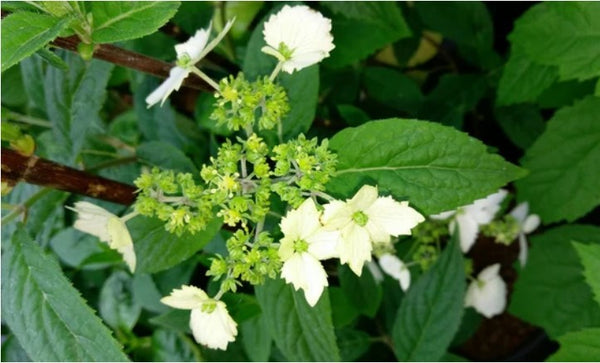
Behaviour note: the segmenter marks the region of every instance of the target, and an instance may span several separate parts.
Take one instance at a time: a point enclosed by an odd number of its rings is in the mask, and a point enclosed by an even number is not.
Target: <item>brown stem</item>
[[[130,185],[114,181],[55,163],[35,156],[24,156],[13,150],[2,148],[1,157],[2,180],[12,185],[20,181],[66,191],[125,205],[130,205],[136,200],[135,187]]]
[[[99,44],[95,46],[93,57],[99,59],[156,76],[162,78],[168,78],[170,69],[174,67],[172,64],[109,44]],[[52,41],[51,45],[77,53],[77,47],[81,41],[76,35],[68,37],[59,37]],[[195,75],[190,75],[183,81],[183,86],[209,92],[214,92],[213,88],[200,78]]]

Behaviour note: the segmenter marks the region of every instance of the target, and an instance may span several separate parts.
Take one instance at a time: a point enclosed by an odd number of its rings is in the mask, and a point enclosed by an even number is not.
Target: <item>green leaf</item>
[[[152,336],[152,355],[154,361],[165,362],[183,361],[188,362],[192,362],[203,361],[200,351],[191,339],[182,334],[160,329],[154,332]]]
[[[159,168],[173,170],[177,172],[186,172],[198,175],[199,172],[191,160],[178,148],[168,143],[160,141],[152,141],[141,144],[136,150],[136,155],[140,161]]]
[[[542,327],[551,338],[556,338],[568,332],[574,331],[587,327],[600,326],[600,306],[595,302],[591,291],[582,274],[583,268],[571,241],[588,241],[595,246],[600,245],[600,228],[595,226],[577,225],[567,225],[554,228],[541,235],[532,237],[527,264],[520,273],[515,285],[509,308],[510,313],[532,324]]]
[[[27,355],[27,354],[17,340],[14,335],[10,335],[5,339],[3,335],[3,340],[1,350],[1,360],[4,362],[30,362],[31,360]]]
[[[269,313],[265,315],[271,335],[277,346],[288,360],[295,361],[339,361],[340,357],[336,341],[331,315],[331,308],[327,290],[324,291],[318,303],[313,307],[307,304],[303,291],[295,291],[292,286],[287,284],[281,279],[269,280],[263,285],[255,287],[256,295],[262,310]]]
[[[68,266],[78,268],[82,267],[84,261],[93,255],[101,253],[106,250],[102,248],[101,243],[98,238],[91,235],[80,232],[71,227],[69,227],[55,234],[50,241],[50,245],[60,260]]]
[[[577,242],[572,242],[584,268],[583,274],[588,284],[591,288],[597,303],[600,304],[600,245],[592,244],[585,244]]]
[[[372,318],[375,316],[381,302],[383,293],[382,288],[375,280],[367,267],[364,268],[360,277],[356,276],[347,266],[343,265],[338,268],[338,273],[341,287],[348,299],[355,307],[359,311],[363,314]]]
[[[2,74],[1,93],[2,91],[2,106],[14,107],[17,108],[26,105],[28,101],[28,97],[26,90],[22,73],[18,66],[9,69]],[[4,110],[2,119],[4,125]]]
[[[496,101],[499,106],[518,103],[535,102],[539,96],[555,82],[558,78],[558,71],[557,67],[549,65],[542,65],[531,60],[518,45],[513,44],[510,57],[505,65],[499,82]]]
[[[598,57],[598,44],[600,44],[600,22],[596,21],[600,16],[600,3],[590,2],[550,2],[536,5],[530,9],[515,22],[514,30],[509,37],[513,45],[518,45],[531,60],[541,64],[558,67],[558,72],[561,80],[574,79],[584,80],[600,75],[600,57]]]
[[[547,361],[554,362],[572,362],[597,361],[600,354],[600,328],[588,328],[580,331],[568,333],[558,338],[557,339],[560,345],[559,350],[551,356]]]
[[[487,68],[495,67],[499,61],[499,56],[493,52],[493,43],[494,37],[492,19],[486,7],[482,2],[477,1],[465,2],[450,1],[446,2],[418,2],[414,4],[421,19],[428,29],[441,33],[444,37],[452,39],[457,43],[460,54],[465,60]]]
[[[3,19],[1,23],[1,51],[2,55],[1,70],[3,72],[10,67],[37,51],[58,36],[62,29],[66,27],[71,18],[58,19],[47,15],[23,11],[10,14]]]
[[[100,292],[99,307],[100,314],[105,322],[115,330],[120,328],[130,331],[135,325],[141,313],[141,307],[133,298],[133,282],[131,276],[127,273],[123,271],[114,271],[111,275],[105,282]]]
[[[327,66],[339,68],[349,65],[365,58],[379,49],[400,39],[411,36],[411,32],[405,21],[397,3],[393,2],[325,2],[321,4],[333,12],[332,25],[332,32],[334,39],[335,48],[324,61]]]
[[[336,175],[327,185],[328,191],[348,198],[363,184],[377,184],[383,192],[391,192],[396,198],[408,200],[426,214],[433,214],[454,209],[495,192],[502,186],[524,174],[523,170],[503,160],[500,156],[487,153],[485,144],[453,128],[425,121],[401,119],[389,119],[370,122],[355,128],[348,128],[336,134],[330,141],[330,146],[338,155],[338,163]]]
[[[336,335],[338,342],[342,361],[349,362],[358,360],[361,356],[367,352],[373,340],[368,334],[362,331],[350,328],[340,330],[336,330]]]
[[[31,108],[36,109],[45,114],[46,104],[44,86],[44,82],[43,63],[44,63],[40,57],[33,56],[25,59],[20,62],[20,67],[23,80],[23,85]],[[1,83],[4,85],[6,81]]]
[[[420,118],[430,120],[437,121],[445,125],[453,126],[458,129],[462,128],[464,116],[469,111],[473,110],[484,95],[487,89],[486,79],[479,75],[462,74],[464,75],[448,74],[442,77],[436,87],[426,98],[419,113]]]
[[[199,1],[183,1],[176,14],[171,20],[173,22],[180,27],[187,33],[193,35],[198,30],[202,28],[206,28],[212,19],[215,8],[213,4],[209,2]]]
[[[332,320],[336,328],[340,328],[346,326],[351,323],[354,319],[358,317],[360,313],[344,291],[343,291],[341,287],[335,286],[330,286],[328,289],[330,300],[331,305],[337,307],[332,310]]]
[[[110,332],[88,306],[62,273],[57,262],[43,252],[39,246],[35,244],[20,225],[11,240],[6,242],[2,257],[2,304],[3,318],[26,351],[29,357],[35,361],[128,361],[119,345],[112,337]]]
[[[160,300],[163,296],[158,289],[155,283],[150,275],[138,273],[133,276],[132,287],[133,298],[135,302],[143,308],[151,312],[162,313],[169,311],[168,307],[160,302]]]
[[[595,80],[589,80],[581,82],[572,80],[568,81],[555,83],[544,91],[542,93],[538,98],[537,102],[540,108],[558,108],[571,105],[580,99],[584,98],[589,95],[593,94],[594,90]]]
[[[370,120],[369,115],[364,111],[362,109],[352,105],[346,104],[340,104],[336,106],[340,115],[348,125],[353,126],[358,126]]]
[[[464,261],[455,234],[454,238],[441,255],[432,268],[422,275],[408,291],[398,311],[392,332],[392,336],[396,357],[401,361],[435,361],[440,360],[446,351],[459,327],[463,311],[464,297],[466,287],[464,267]]]
[[[400,111],[406,112],[410,114],[415,114],[420,108],[424,98],[418,85],[411,79],[396,70],[382,67],[367,67],[364,71],[364,80],[366,89],[370,97],[379,102]]]
[[[262,313],[240,323],[241,339],[245,352],[252,361],[261,362],[265,362],[269,360],[272,344],[272,340],[265,315]]]
[[[129,222],[128,225],[132,238],[135,243],[134,247],[137,258],[136,273],[152,273],[167,269],[189,258],[202,248],[208,243],[221,227],[222,223],[221,218],[216,218],[210,221],[206,229],[197,233],[193,234],[186,232],[180,236],[167,232],[164,227],[164,222],[154,218],[139,216]]]
[[[598,79],[598,81],[596,83],[594,95],[598,97],[600,97],[600,79]]]
[[[169,2],[153,1],[154,2],[138,1],[119,2],[111,1],[97,2],[90,3],[91,12],[93,16],[93,20],[92,39],[94,43],[105,43],[121,41],[138,38],[153,33],[168,21],[175,14],[180,4],[178,1]]]
[[[600,203],[600,190],[597,183],[600,178],[600,112],[600,98],[591,96],[571,106],[560,109],[547,124],[546,130],[527,151],[522,160],[522,165],[530,171],[529,175],[516,183],[518,200],[529,202],[532,212],[537,213],[546,224],[563,220],[572,221],[586,214]]]
[[[173,309],[165,313],[155,317],[148,321],[153,324],[167,329],[172,331],[186,333],[190,333],[191,335],[191,330],[189,326],[190,316],[190,310],[177,310]]]
[[[496,108],[494,112],[496,119],[504,132],[515,145],[522,149],[526,149],[530,147],[539,136],[545,130],[545,124],[538,108],[530,104],[522,104],[518,105]]]

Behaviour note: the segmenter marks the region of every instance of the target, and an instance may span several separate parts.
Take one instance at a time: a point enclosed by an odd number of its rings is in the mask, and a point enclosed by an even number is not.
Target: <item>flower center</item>
[[[367,224],[368,220],[368,216],[364,213],[362,211],[358,211],[354,213],[352,217],[353,221],[360,226],[363,227]]]
[[[201,310],[206,313],[212,313],[215,309],[217,305],[216,301],[212,299],[211,299],[204,301],[202,304]]]
[[[299,239],[298,239],[294,241],[294,250],[296,253],[300,253],[307,252],[309,246],[307,242],[303,240]]]
[[[179,57],[178,58],[176,61],[176,65],[182,68],[188,68],[188,67],[193,65],[194,64],[190,64],[192,60],[190,56],[186,53]]]
[[[287,60],[291,59],[293,54],[293,50],[288,47],[285,43],[281,42],[280,43],[278,48],[278,52],[282,55],[285,60]]]

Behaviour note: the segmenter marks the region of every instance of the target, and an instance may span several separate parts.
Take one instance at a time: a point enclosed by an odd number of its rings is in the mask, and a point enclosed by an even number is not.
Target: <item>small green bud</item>
[[[77,46],[78,53],[84,61],[89,61],[93,58],[93,54],[95,50],[95,45],[82,42]]]

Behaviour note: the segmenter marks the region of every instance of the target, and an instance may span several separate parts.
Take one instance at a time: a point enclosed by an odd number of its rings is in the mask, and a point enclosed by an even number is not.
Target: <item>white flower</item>
[[[458,223],[459,228],[459,235],[461,248],[463,253],[467,253],[475,242],[477,238],[479,230],[479,226],[490,223],[493,219],[495,215],[500,208],[500,204],[507,194],[506,190],[500,189],[499,191],[484,198],[476,200],[472,204],[458,208],[457,211],[449,211],[429,216],[433,219],[444,220],[454,215],[454,218],[449,225],[450,232],[453,233]]]
[[[319,261],[337,256],[336,248],[340,237],[338,232],[325,231],[319,222],[320,215],[312,199],[306,199],[298,209],[289,212],[281,221],[280,226],[284,236],[280,242],[279,255],[283,263],[281,275],[288,283],[292,283],[295,289],[303,289],[305,297],[310,306],[314,306],[318,301],[325,286],[328,286],[327,275],[322,265]]]
[[[333,38],[331,34],[331,20],[324,17],[319,12],[315,11],[304,5],[291,7],[286,5],[276,14],[272,15],[264,25],[263,35],[268,46],[262,47],[263,52],[276,57],[282,64],[282,70],[290,74],[296,71],[317,63],[329,56],[329,52],[334,49]]]
[[[378,197],[378,191],[376,187],[364,185],[353,198],[344,202],[335,200],[325,205],[322,220],[325,227],[330,230],[340,230],[342,237],[342,243],[338,244],[338,251],[341,263],[348,263],[351,269],[360,277],[364,263],[371,260],[372,243],[391,243],[391,236],[410,235],[411,229],[424,220],[423,216],[415,210],[408,206],[408,202],[398,202],[390,197]]]
[[[118,251],[123,257],[131,272],[135,271],[136,259],[133,243],[131,237],[123,219],[115,215],[100,207],[88,202],[76,202],[73,207],[66,207],[78,213],[78,217],[74,224],[74,228],[97,237],[102,241],[107,243],[109,247]]]
[[[384,272],[399,281],[401,287],[404,292],[409,288],[410,284],[411,278],[410,272],[407,267],[397,256],[390,254],[383,254],[379,259],[379,264]]]
[[[490,318],[501,313],[505,309],[506,303],[506,284],[499,275],[500,265],[498,263],[487,267],[480,272],[476,280],[471,282],[467,290],[465,298],[465,307],[473,306],[477,311],[488,318]]]
[[[519,237],[519,244],[520,250],[519,255],[519,259],[521,266],[525,266],[527,258],[528,252],[528,246],[527,241],[525,235],[531,233],[539,226],[540,222],[540,218],[537,214],[528,215],[529,210],[529,206],[527,202],[523,202],[514,208],[510,213],[517,221],[520,227]]]
[[[194,338],[198,343],[213,349],[218,349],[225,350],[229,342],[233,342],[237,334],[237,324],[230,316],[224,302],[217,300],[211,299],[203,290],[193,286],[184,285],[179,289],[174,289],[170,295],[161,299],[162,303],[177,309],[191,310],[190,325]]]
[[[229,20],[221,33],[207,45],[208,40],[212,27],[211,23],[206,30],[201,29],[196,32],[194,36],[190,37],[186,42],[176,45],[175,48],[177,55],[177,66],[171,69],[169,73],[169,77],[155,90],[145,99],[148,108],[161,101],[161,106],[174,90],[178,90],[187,76],[193,71],[194,65],[210,52],[222,39],[232,26],[234,20]]]

